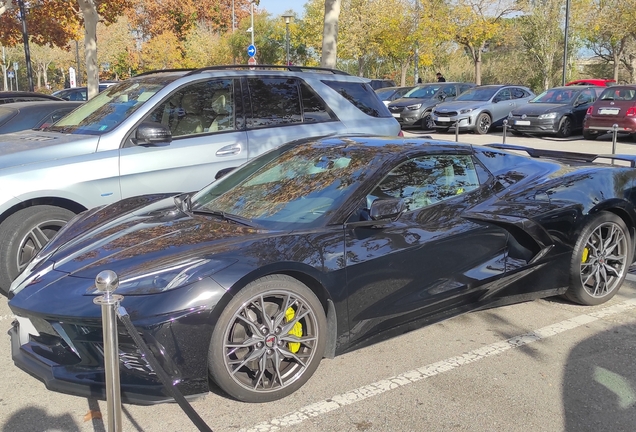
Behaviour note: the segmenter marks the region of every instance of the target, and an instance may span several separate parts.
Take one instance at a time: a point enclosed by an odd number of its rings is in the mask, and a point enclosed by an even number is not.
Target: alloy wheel
[[[55,219],[42,222],[32,227],[21,240],[19,244],[18,253],[16,257],[16,262],[19,273],[25,268],[32,259],[57,233],[67,222],[66,220],[59,220]]]
[[[223,355],[226,368],[231,378],[239,385],[251,391],[260,392],[275,392],[289,386],[302,376],[316,354],[316,349],[320,335],[316,313],[303,298],[290,292],[281,290],[272,290],[256,295],[243,304],[232,317],[224,334]]]
[[[622,280],[627,267],[627,262],[629,254],[627,249],[629,242],[620,226],[612,222],[606,222],[595,228],[586,241],[581,261],[581,282],[586,292],[592,297],[601,298],[613,291]]]

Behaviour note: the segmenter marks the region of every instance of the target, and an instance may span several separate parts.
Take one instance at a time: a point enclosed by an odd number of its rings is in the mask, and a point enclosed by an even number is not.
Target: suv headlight
[[[406,107],[406,109],[413,110],[417,110],[421,108],[422,104],[421,103],[412,105]]]
[[[461,114],[466,114],[471,112],[475,109],[471,108],[465,108],[467,109],[462,109],[458,112]]]
[[[135,295],[154,294],[163,292],[194,283],[228,267],[236,262],[236,260],[231,260],[199,259],[175,264],[139,275],[127,277],[121,280],[115,294]],[[87,290],[87,294],[92,295],[97,295],[101,294],[94,285]]]
[[[538,119],[553,119],[557,117],[557,113],[555,112],[549,112],[551,113],[542,114],[538,116]]]

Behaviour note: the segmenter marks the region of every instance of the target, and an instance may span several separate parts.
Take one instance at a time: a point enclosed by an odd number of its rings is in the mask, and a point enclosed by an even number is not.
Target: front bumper
[[[560,118],[546,119],[540,119],[536,118],[528,118],[524,119],[518,118],[508,118],[508,126],[517,131],[525,133],[549,133],[553,134],[558,132],[559,126]]]
[[[433,113],[432,118],[435,124],[435,127],[439,129],[444,129],[455,128],[458,121],[459,121],[459,130],[471,130],[475,129],[475,120],[472,115],[443,116],[439,116],[434,114]]]
[[[46,321],[41,318],[29,317],[28,322],[36,323],[31,328],[37,328],[36,335],[20,329],[26,318],[20,317],[22,324],[16,319],[8,333],[11,338],[12,358],[16,366],[43,382],[47,389],[76,396],[105,399],[105,375],[101,329],[92,322],[88,325]],[[209,345],[211,331],[197,328],[196,333],[203,333],[193,337],[193,328],[184,324],[197,318],[188,315],[176,319],[137,328],[157,359],[185,396],[194,397],[209,391],[207,369],[207,348],[201,351],[201,346]],[[122,326],[119,330],[119,362],[122,402],[144,405],[173,401],[142,354],[134,344]],[[207,339],[207,344],[203,344],[200,336]]]

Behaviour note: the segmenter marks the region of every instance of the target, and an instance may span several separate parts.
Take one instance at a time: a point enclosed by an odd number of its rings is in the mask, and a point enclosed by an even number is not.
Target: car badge
[[[527,115],[526,114],[522,114],[521,118],[523,119],[527,118]]]
[[[610,105],[614,105],[616,103],[612,101],[611,100]]]

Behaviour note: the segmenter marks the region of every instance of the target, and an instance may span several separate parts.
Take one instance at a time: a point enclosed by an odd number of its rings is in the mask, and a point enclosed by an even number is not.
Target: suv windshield
[[[74,134],[80,134],[99,135],[112,130],[138,109],[156,93],[163,88],[170,82],[177,78],[176,76],[167,77],[145,77],[141,79],[132,79],[115,86],[110,87],[79,107],[73,112],[45,130]]]
[[[440,86],[424,86],[420,87],[417,87],[410,91],[403,96],[406,98],[432,98],[439,90]]]
[[[491,99],[495,94],[499,88],[474,88],[466,91],[459,96],[454,99],[457,101],[487,101]]]

